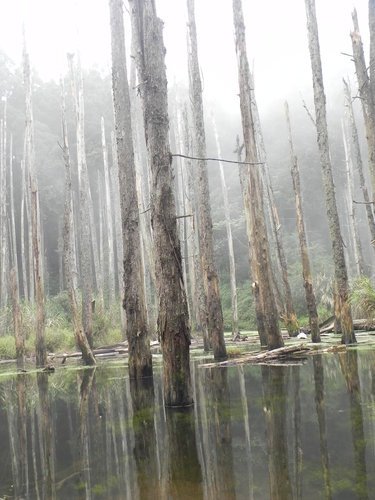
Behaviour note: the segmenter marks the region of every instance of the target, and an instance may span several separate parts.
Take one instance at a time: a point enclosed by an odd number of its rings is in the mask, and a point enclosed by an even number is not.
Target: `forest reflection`
[[[320,498],[347,499],[368,499],[375,490],[375,447],[374,352],[350,350],[336,355],[311,357],[303,367],[242,366],[227,368],[201,368],[198,359],[192,364],[195,406],[187,409],[164,409],[160,371],[156,368],[155,378],[137,382],[129,381],[125,364],[113,363],[90,369],[63,368],[50,375],[43,373],[22,373],[0,372],[1,407],[0,412],[1,463],[0,498],[72,499],[76,498],[171,499],[316,499]]]

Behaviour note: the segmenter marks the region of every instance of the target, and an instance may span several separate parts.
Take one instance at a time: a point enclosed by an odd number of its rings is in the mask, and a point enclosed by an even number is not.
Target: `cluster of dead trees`
[[[85,145],[84,89],[79,55],[68,54],[69,90],[61,82],[62,152],[65,165],[65,201],[63,221],[63,263],[65,287],[68,291],[76,340],[86,364],[96,364],[93,349],[93,302],[95,297],[102,309],[119,295],[123,301],[122,327],[128,343],[130,377],[152,376],[150,341],[152,290],[157,296],[157,330],[163,353],[165,403],[169,406],[184,406],[192,403],[189,357],[191,324],[200,325],[206,350],[212,349],[216,361],[227,358],[218,275],[214,260],[212,222],[208,176],[202,87],[194,6],[194,0],[187,0],[187,26],[189,82],[189,102],[182,104],[177,96],[169,107],[162,20],[158,19],[154,0],[129,0],[132,35],[130,75],[127,70],[122,0],[109,0],[112,56],[112,85],[115,129],[111,137],[111,166],[109,159],[104,119],[101,123],[103,173],[99,174],[100,236],[96,232]],[[291,336],[298,334],[299,327],[293,305],[281,229],[247,54],[242,0],[232,0],[243,138],[237,140],[237,157],[246,224],[253,294],[260,342],[270,350],[284,346],[279,320],[281,316]],[[8,303],[7,277],[11,276],[11,290],[18,359],[25,357],[19,304],[20,286],[24,298],[36,303],[36,358],[38,367],[46,364],[44,338],[45,318],[43,280],[43,241],[35,160],[35,149],[30,66],[25,42],[24,68],[26,124],[22,182],[21,229],[22,262],[18,263],[14,210],[7,212],[5,202],[0,205],[0,242],[1,306]],[[349,300],[348,278],[332,173],[318,32],[314,0],[305,0],[313,82],[316,127],[334,266],[336,332],[342,332],[342,343],[356,342]],[[374,1],[369,1],[371,42],[370,69],[368,74],[356,16],[354,12],[353,53],[366,129],[372,192],[375,188],[375,53]],[[360,153],[350,87],[344,81],[347,113],[343,131],[347,165],[348,200],[358,274],[364,269],[352,197],[353,169],[358,169],[372,240],[375,236],[374,216]],[[288,104],[285,106],[303,275],[312,339],[315,343],[320,341],[318,316],[305,232],[298,162],[294,149]],[[223,194],[230,263],[233,335],[238,331],[236,279],[230,215],[219,137],[212,117]],[[13,207],[12,138],[7,146],[6,104],[3,100],[3,115],[1,120],[0,187],[2,198],[6,199],[7,181],[10,187],[9,203]],[[69,91],[73,109],[76,153],[72,156],[69,146],[66,116],[66,96]],[[271,262],[270,241],[275,245],[276,264]],[[283,291],[279,290],[274,270],[280,274]],[[77,175],[78,186],[73,186],[73,173]],[[176,152],[171,154],[171,141]],[[6,171],[8,157],[9,176]]]

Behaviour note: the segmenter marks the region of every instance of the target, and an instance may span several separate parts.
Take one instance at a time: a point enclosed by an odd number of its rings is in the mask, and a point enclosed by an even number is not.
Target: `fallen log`
[[[355,331],[367,331],[365,332],[374,331],[375,329],[375,324],[374,320],[364,319],[356,319],[354,320],[353,321],[353,327]],[[331,323],[327,325],[325,325],[327,326],[319,331],[322,333],[330,333],[334,332],[334,321],[331,321]]]
[[[254,353],[243,355],[238,358],[232,358],[228,360],[216,363],[210,363],[199,365],[200,368],[222,367],[227,366],[234,366],[239,364],[248,363],[253,363],[257,364],[262,362],[266,363],[278,360],[281,361],[285,359],[292,354],[304,353],[312,348],[307,347],[306,344],[298,344],[275,349],[271,351],[265,351],[258,353]]]

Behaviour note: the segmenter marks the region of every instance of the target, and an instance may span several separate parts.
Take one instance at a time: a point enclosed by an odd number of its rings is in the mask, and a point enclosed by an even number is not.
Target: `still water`
[[[0,369],[0,498],[73,499],[213,499],[337,499],[375,499],[375,351],[351,351],[346,353],[309,356],[303,366],[277,367],[244,365],[227,368],[201,368],[202,359],[193,358],[192,369],[196,405],[188,410],[167,410],[163,408],[160,358],[155,359],[155,375],[153,384],[149,381],[137,386],[129,381],[124,361],[107,362],[94,369],[59,368],[51,375],[39,373],[13,375],[9,365]]]

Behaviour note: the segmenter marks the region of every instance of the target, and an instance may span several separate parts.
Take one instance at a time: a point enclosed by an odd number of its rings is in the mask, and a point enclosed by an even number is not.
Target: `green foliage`
[[[352,287],[352,291],[350,295],[350,299],[351,303],[354,307],[356,313],[360,315],[364,315],[367,319],[372,320],[375,316],[375,290],[369,278],[365,276],[361,276],[353,283]]]
[[[14,337],[10,335],[0,336],[0,359],[15,359],[16,355],[15,342]]]
[[[72,330],[64,329],[46,328],[45,337],[45,342],[47,351],[51,352],[70,351],[75,349],[75,341],[74,334]]]
[[[239,330],[249,330],[256,327],[256,320],[255,311],[250,282],[246,281],[238,286],[237,292],[238,304],[238,308]],[[221,283],[221,293],[224,323],[224,329],[230,331],[232,330],[232,313],[230,284],[226,283]]]

